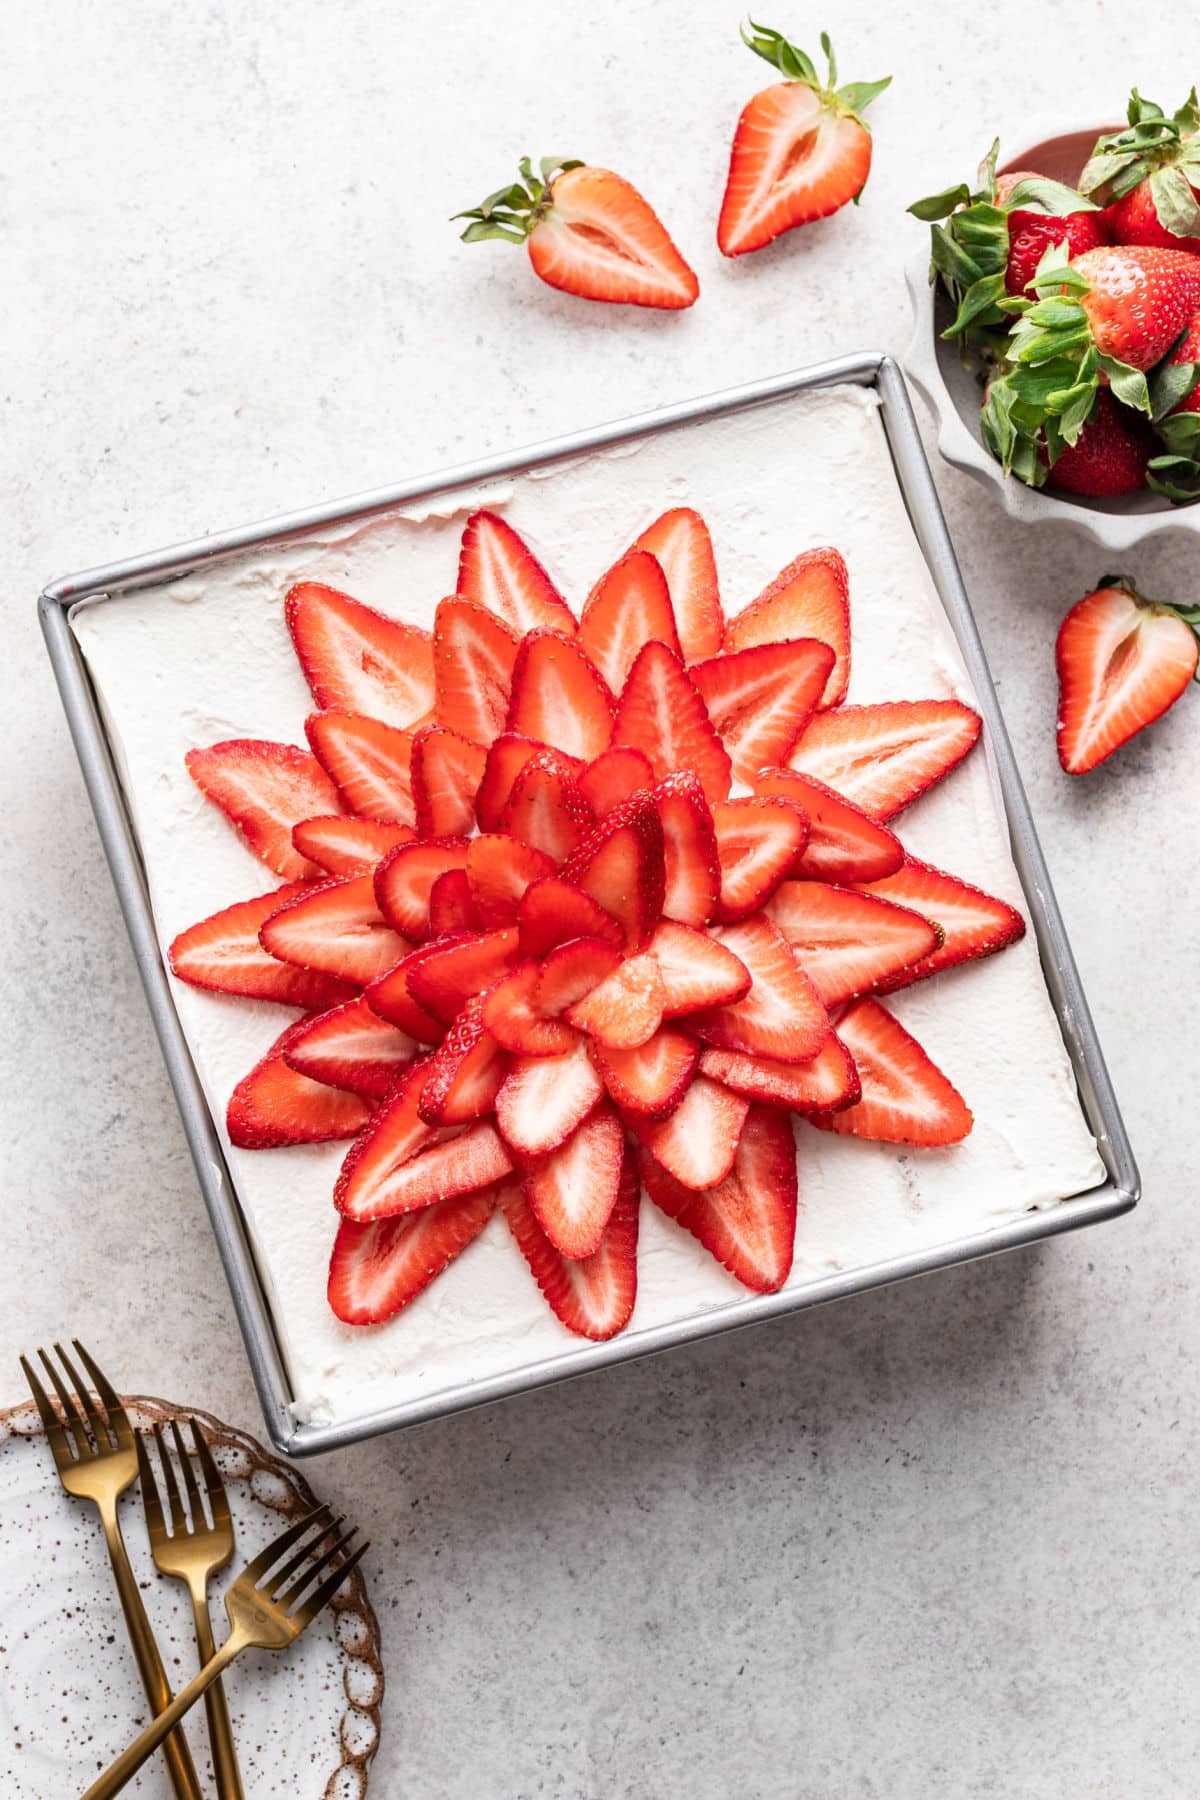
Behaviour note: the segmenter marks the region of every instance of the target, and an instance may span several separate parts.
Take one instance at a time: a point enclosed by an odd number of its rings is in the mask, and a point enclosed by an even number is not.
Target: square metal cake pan
[[[1056,902],[993,686],[900,371],[886,354],[866,353],[743,386],[338,502],[60,579],[41,595],[40,616],[54,671],[235,1305],[271,1442],[290,1455],[318,1453],[660,1349],[1027,1244],[1118,1216],[1137,1203],[1139,1179]],[[639,1333],[635,1341],[583,1344],[561,1357],[331,1425],[294,1424],[286,1367],[229,1170],[175,1009],[156,936],[139,847],[93,688],[69,620],[75,605],[182,577],[241,552],[380,514],[397,505],[754,406],[846,382],[875,389],[898,482],[914,531],[972,680],[1006,811],[1012,852],[1034,928],[1045,977],[1075,1073],[1082,1105],[1108,1175],[1103,1186],[967,1238],[813,1281],[796,1290],[749,1298],[722,1308],[718,1317],[697,1316]]]

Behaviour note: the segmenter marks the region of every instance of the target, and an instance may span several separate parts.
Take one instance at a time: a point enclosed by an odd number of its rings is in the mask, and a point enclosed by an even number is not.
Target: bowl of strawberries
[[[1133,90],[1125,125],[1044,134],[1003,164],[994,143],[975,179],[913,203],[909,210],[930,227],[930,253],[918,255],[908,273],[916,320],[908,370],[938,416],[939,448],[946,460],[997,490],[1008,512],[1024,522],[1072,522],[1110,550],[1128,547],[1156,528],[1200,521],[1189,509],[1200,497],[1200,107],[1194,90],[1173,116]]]

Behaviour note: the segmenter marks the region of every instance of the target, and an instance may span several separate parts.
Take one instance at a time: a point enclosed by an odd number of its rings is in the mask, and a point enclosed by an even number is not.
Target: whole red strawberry
[[[1080,191],[1105,207],[1105,220],[1114,243],[1200,251],[1200,105],[1194,88],[1176,114],[1168,117],[1160,106],[1132,91],[1128,112],[1128,129],[1101,136],[1080,179]]]
[[[1047,484],[1064,491],[1088,497],[1111,497],[1135,491],[1145,486],[1148,466],[1156,445],[1148,422],[1132,410],[1118,405],[1107,388],[1097,391],[1093,411],[1075,443],[1063,446],[1047,475]]]
[[[1144,246],[1110,246],[1091,250],[1074,260],[1073,268],[1088,286],[1079,296],[1096,348],[1102,356],[1118,359],[1134,369],[1145,372],[1159,362],[1186,327],[1200,301],[1200,262],[1185,251]]]
[[[1179,249],[1200,254],[1200,235],[1178,235],[1164,226],[1159,215],[1152,177],[1143,180],[1124,197],[1105,208],[1101,215],[1112,242]],[[1200,206],[1200,188],[1192,188],[1193,195]]]
[[[1097,212],[1081,211],[1060,216],[1053,216],[1018,207],[1008,213],[1009,250],[1005,273],[1005,288],[1008,295],[1034,297],[1033,280],[1043,255],[1052,246],[1063,244],[1073,258],[1110,241],[1105,215]]]

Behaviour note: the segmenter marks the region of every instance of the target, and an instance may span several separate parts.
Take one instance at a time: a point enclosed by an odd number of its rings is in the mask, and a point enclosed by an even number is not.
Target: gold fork
[[[169,1529],[143,1433],[135,1437],[143,1499],[153,1559],[159,1572],[185,1581],[190,1594],[200,1666],[210,1662],[215,1648],[207,1600],[208,1577],[227,1566],[233,1556],[234,1532],[225,1485],[195,1417],[189,1421],[212,1518],[210,1524],[178,1421],[171,1420],[171,1431],[186,1487],[187,1507],[183,1503],[172,1460],[159,1423],[153,1426],[170,1512]],[[214,1771],[220,1800],[245,1800],[223,1685],[217,1680],[204,1695]]]
[[[90,1375],[100,1402],[99,1407],[59,1343],[53,1347],[68,1381],[41,1347],[38,1354],[63,1410],[61,1423],[38,1376],[25,1356],[19,1358],[35,1400],[62,1484],[68,1495],[93,1501],[98,1509],[128,1631],[149,1705],[159,1715],[171,1700],[171,1690],[122,1538],[118,1514],[118,1498],[135,1480],[138,1467],[133,1431],[118,1395],[78,1339],[72,1339],[73,1347]],[[203,1800],[194,1764],[182,1730],[165,1737],[164,1756],[174,1791],[180,1800]]]
[[[345,1554],[358,1528],[337,1535],[344,1520],[331,1521],[328,1506],[321,1505],[294,1523],[243,1570],[226,1592],[225,1601],[231,1629],[223,1645],[193,1679],[87,1791],[82,1800],[112,1800],[188,1710],[242,1651],[251,1646],[277,1650],[290,1646],[336,1593],[369,1546],[366,1542]],[[298,1546],[279,1568],[274,1567],[283,1553]]]

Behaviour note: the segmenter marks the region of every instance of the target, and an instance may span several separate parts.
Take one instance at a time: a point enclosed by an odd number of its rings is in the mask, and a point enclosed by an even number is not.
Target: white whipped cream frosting
[[[206,914],[276,883],[185,773],[188,748],[244,735],[301,743],[311,702],[284,624],[282,598],[297,579],[318,578],[400,618],[429,627],[439,599],[454,589],[463,518],[481,504],[502,512],[524,536],[577,609],[599,575],[663,509],[693,505],[711,526],[726,614],[737,613],[800,550],[835,543],[850,569],[853,702],[973,695],[955,641],[907,519],[872,392],[843,386],[685,427],[314,536],[238,556],[193,578],[78,608],[73,625],[102,699],[142,847],[160,944]],[[1095,1187],[1104,1179],[1030,935],[1000,956],[949,971],[887,1001],[974,1109],[974,1130],[962,1144],[929,1152],[861,1142],[797,1124],[800,1211],[790,1288],[970,1236]],[[395,1320],[370,1329],[344,1327],[329,1310],[324,1290],[336,1219],[330,1198],[345,1144],[249,1152],[229,1145],[223,1123],[229,1093],[294,1015],[277,1006],[202,992],[172,979],[175,1002],[217,1125],[259,1262],[292,1381],[296,1421],[342,1421],[446,1389],[572,1356],[582,1345],[551,1314],[500,1218]],[[1023,906],[991,769],[982,747],[896,822],[911,852]],[[745,1301],[747,1292],[688,1235],[643,1199],[637,1306],[625,1337]]]

